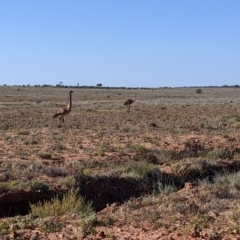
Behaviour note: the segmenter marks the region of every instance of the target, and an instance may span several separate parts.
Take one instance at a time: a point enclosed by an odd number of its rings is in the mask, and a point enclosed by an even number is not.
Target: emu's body
[[[130,111],[130,105],[135,102],[136,98],[136,94],[137,95],[136,93],[134,99],[129,99],[125,101],[123,105],[127,106],[128,107],[128,111]]]
[[[59,121],[60,119],[63,123],[64,121],[64,116],[70,113],[71,112],[72,104],[72,95],[73,91],[69,91],[69,97],[68,104],[65,106],[61,108],[57,111],[55,113],[53,116],[53,118],[55,118],[59,116],[60,116]]]

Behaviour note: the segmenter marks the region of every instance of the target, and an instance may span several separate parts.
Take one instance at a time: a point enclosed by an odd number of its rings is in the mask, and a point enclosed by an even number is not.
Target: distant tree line
[[[94,89],[98,88],[107,89],[131,89],[135,90],[139,89],[146,90],[154,90],[163,89],[182,88],[239,88],[240,86],[238,85],[231,85],[213,86],[195,86],[185,87],[187,86],[179,87],[158,87],[154,88],[150,87],[112,87],[102,86],[102,84],[96,84],[96,86],[89,86],[87,85],[79,86],[79,84],[75,85],[76,86],[67,85],[63,85],[61,81],[59,84],[53,85],[46,84],[40,85],[41,84],[36,84],[32,86],[30,84],[24,85],[11,85],[3,84],[4,87],[8,86],[8,87],[12,86],[19,87],[39,87],[43,88],[47,87],[58,88],[71,88],[90,89]]]

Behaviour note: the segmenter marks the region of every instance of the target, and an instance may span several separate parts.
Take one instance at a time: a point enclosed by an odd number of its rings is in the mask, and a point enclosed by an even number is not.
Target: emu
[[[72,104],[72,95],[73,91],[69,91],[69,97],[68,104],[65,106],[61,108],[60,108],[54,113],[53,118],[55,118],[59,116],[61,117],[58,119],[64,123],[64,116],[70,113],[71,112]]]
[[[127,106],[129,113],[130,111],[130,105],[135,102],[137,94],[136,93],[134,99],[129,99],[125,101],[123,105]]]

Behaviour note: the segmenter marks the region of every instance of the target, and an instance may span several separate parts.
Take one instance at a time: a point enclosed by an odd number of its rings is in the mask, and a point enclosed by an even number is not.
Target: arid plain
[[[227,87],[215,88],[201,88],[203,93],[197,93],[195,88],[128,89],[29,87],[13,87],[1,86],[0,91],[0,202],[2,208],[7,193],[18,193],[22,191],[66,191],[73,188],[79,189],[82,181],[87,189],[83,197],[93,202],[91,215],[84,215],[79,211],[63,214],[54,214],[47,216],[31,213],[20,215],[18,211],[15,216],[5,216],[0,219],[0,239],[74,239],[240,239],[240,89]],[[56,110],[67,103],[69,90],[73,91],[71,112],[65,118],[64,124],[52,116]],[[130,113],[123,104],[128,98],[132,98],[137,94],[136,100],[131,106]],[[128,188],[138,189],[133,194]],[[109,188],[108,194],[100,192]],[[129,178],[132,185],[128,186]]]

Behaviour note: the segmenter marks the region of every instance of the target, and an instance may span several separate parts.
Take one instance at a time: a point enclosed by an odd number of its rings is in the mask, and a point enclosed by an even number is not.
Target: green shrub
[[[216,160],[217,159],[231,159],[233,158],[233,154],[228,150],[224,149],[219,149],[215,150],[208,152],[207,156],[208,158]]]
[[[54,216],[61,216],[65,215],[78,214],[84,217],[91,215],[93,212],[92,206],[90,203],[86,203],[84,198],[77,195],[77,191],[75,189],[71,189],[66,195],[65,194],[61,200],[58,196],[54,197],[51,201],[38,202],[35,206],[34,204],[30,204],[31,210],[33,216],[43,217]]]
[[[80,219],[79,224],[82,227],[82,231],[84,235],[88,235],[90,234],[94,235],[96,234],[96,230],[93,228],[98,222],[96,216],[96,214],[97,213],[93,212],[87,216],[84,217]]]
[[[69,175],[67,176],[60,181],[60,184],[63,189],[68,189],[75,188],[76,184],[76,180],[74,176],[73,175]]]
[[[19,182],[15,180],[7,182],[0,182],[0,190],[3,191],[8,191],[19,188]]]
[[[149,176],[153,170],[154,169],[154,165],[152,164],[150,164],[144,161],[140,161],[142,162],[139,162],[127,165],[126,170],[128,173],[132,172],[136,174],[140,177],[144,178]]]
[[[144,146],[137,144],[136,145],[132,145],[132,149],[133,149],[138,152],[141,153],[146,153],[147,151],[147,150]]]
[[[62,224],[61,223],[56,221],[57,222],[51,221],[43,221],[39,223],[38,222],[38,226],[43,232],[48,233],[53,233],[60,230],[62,228]]]
[[[67,174],[66,170],[61,169],[60,167],[54,166],[55,167],[50,167],[45,169],[44,172],[46,175],[53,177],[60,176],[65,176],[63,177],[67,176]]]
[[[45,183],[40,181],[31,181],[29,185],[31,190],[38,190],[47,191],[49,190],[49,186]]]
[[[158,182],[157,185],[158,189],[157,190],[161,195],[165,195],[167,196],[171,194],[172,193],[177,191],[177,187],[174,185],[165,185],[160,182]]]
[[[0,237],[2,235],[6,235],[10,233],[10,225],[8,221],[3,221],[5,222],[0,222]]]
[[[98,156],[102,156],[101,157],[105,156],[105,152],[103,148],[100,147],[98,150]]]

